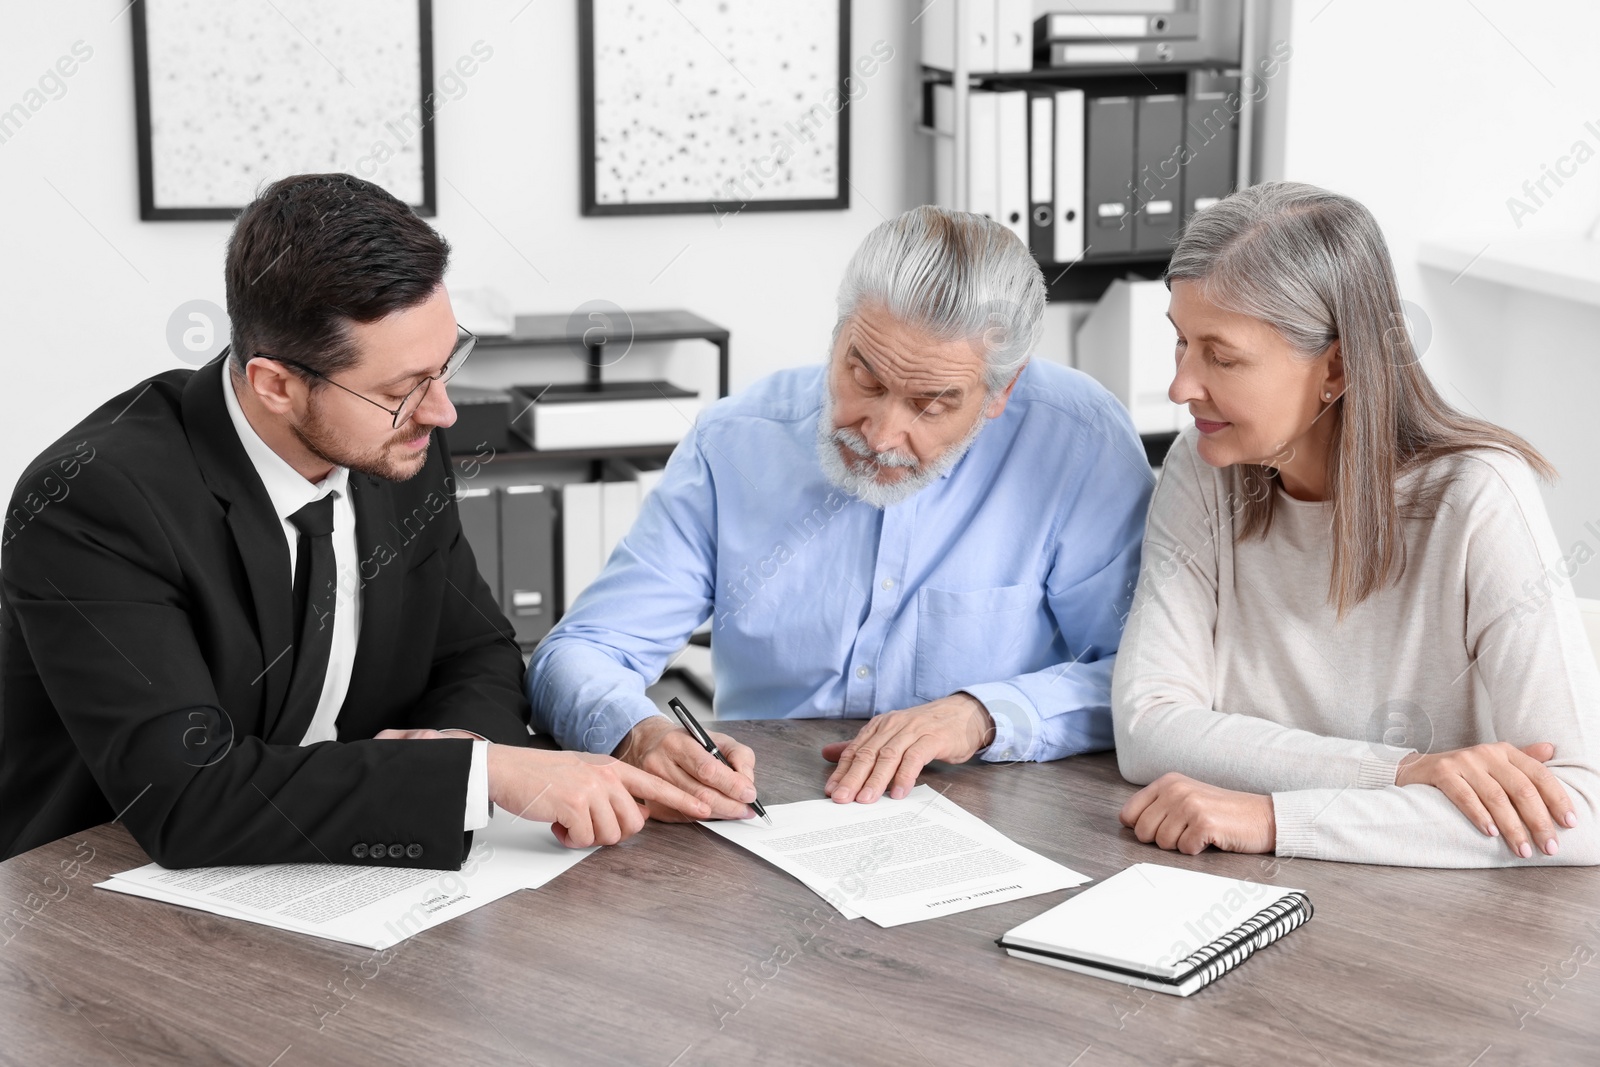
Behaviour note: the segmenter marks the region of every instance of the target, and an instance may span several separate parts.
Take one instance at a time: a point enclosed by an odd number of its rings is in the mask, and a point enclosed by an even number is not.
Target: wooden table
[[[1409,870],[1212,853],[1192,859],[1141,845],[1115,819],[1129,787],[1109,754],[1038,765],[935,767],[922,779],[1024,845],[1098,879],[1145,860],[1305,888],[1317,907],[1314,921],[1187,1000],[1150,993],[1005,957],[993,938],[1066,897],[1070,890],[891,929],[844,919],[798,883],[695,825],[653,825],[624,845],[603,850],[537,892],[521,892],[403,942],[387,956],[93,888],[92,882],[147,861],[122,826],[104,826],[0,864],[0,1027],[0,1062],[25,1064],[224,1063],[264,1067],[314,1063],[599,1064],[662,1067],[702,1064],[1168,1064],[1440,1064],[1452,1067],[1600,1062],[1600,869]],[[827,772],[819,746],[851,735],[855,724],[834,721],[718,723],[757,750],[763,799],[773,804],[818,797]]]

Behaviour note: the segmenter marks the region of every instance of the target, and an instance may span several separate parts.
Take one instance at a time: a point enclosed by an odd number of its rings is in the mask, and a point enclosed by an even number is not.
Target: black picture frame
[[[245,205],[192,207],[160,206],[155,203],[154,160],[151,119],[149,47],[145,0],[132,0],[131,9],[136,136],[141,221],[233,220],[241,214]],[[415,0],[419,25],[419,124],[422,201],[410,205],[419,216],[433,217],[437,210],[436,177],[434,133],[432,0]]]
[[[722,214],[752,211],[841,210],[850,208],[850,100],[847,83],[850,75],[851,0],[838,0],[838,75],[832,86],[843,101],[838,113],[837,195],[829,198],[672,201],[628,203],[598,203],[596,190],[595,35],[595,0],[579,0],[578,21],[579,122],[581,189],[581,214],[585,216],[623,216],[694,213],[711,211]],[[813,4],[823,0],[805,0]]]

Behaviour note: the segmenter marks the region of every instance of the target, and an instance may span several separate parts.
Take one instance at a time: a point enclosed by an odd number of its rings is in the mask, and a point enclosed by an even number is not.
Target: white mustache
[[[842,444],[859,457],[883,467],[892,468],[916,468],[920,463],[915,457],[896,450],[881,452],[872,449],[861,434],[849,428],[840,428],[833,431],[832,438],[835,442]]]

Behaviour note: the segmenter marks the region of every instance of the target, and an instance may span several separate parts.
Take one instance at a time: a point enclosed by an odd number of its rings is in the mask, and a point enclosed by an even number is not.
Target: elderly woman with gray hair
[[[1554,471],[1521,437],[1448,406],[1417,363],[1386,245],[1370,212],[1351,199],[1304,184],[1268,183],[1239,191],[1194,216],[1174,251],[1168,274],[1177,370],[1169,395],[1196,419],[1172,447],[1151,506],[1138,593],[1116,664],[1113,701],[1118,758],[1125,778],[1146,785],[1120,812],[1140,840],[1192,854],[1208,848],[1383,864],[1450,867],[1600,863],[1600,784],[1594,761],[1600,737],[1600,679],[1570,587],[1551,583],[1561,556],[1535,480]]]
[[[823,788],[839,803],[905,796],[929,760],[1044,760],[1110,746],[1110,675],[1138,569],[1139,544],[1153,479],[1127,413],[1103,388],[1078,371],[1030,360],[1046,299],[1040,269],[1014,234],[981,216],[921,206],[868,233],[846,269],[827,363],[781,371],[712,406],[681,444],[606,567],[534,653],[526,676],[535,725],[567,747],[614,754],[691,791],[726,819],[750,815],[755,754],[725,735],[713,735],[734,766],[725,769],[656,708],[644,692],[701,622],[712,618],[717,718],[823,717],[866,721],[856,734],[823,749],[839,765]],[[657,818],[683,817],[656,806]]]

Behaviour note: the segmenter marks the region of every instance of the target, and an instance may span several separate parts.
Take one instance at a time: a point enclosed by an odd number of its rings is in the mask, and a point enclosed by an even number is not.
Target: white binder
[[[995,70],[1005,73],[1024,72],[1033,70],[1033,0],[997,0],[995,7],[995,37],[996,57]]]
[[[1055,262],[1066,263],[1079,259],[1084,253],[1084,94],[1082,90],[1070,89],[1058,91],[1055,98],[1055,214]]]
[[[964,7],[966,11],[965,48],[968,71],[972,73],[992,73],[1003,68],[997,66],[996,36],[997,0],[965,0]],[[921,25],[923,64],[945,70],[954,70],[954,48],[957,31],[954,0],[931,0],[918,18]],[[1030,22],[1028,44],[1031,53],[1031,26]],[[1004,0],[1006,4],[1015,5],[1016,0]]]
[[[1025,90],[1006,90],[994,94],[997,113],[997,161],[998,220],[1016,234],[1025,247],[1029,243],[1029,180],[1028,95]]]
[[[998,168],[999,148],[999,93],[973,89],[969,94],[968,182],[969,210],[999,221],[1001,217],[1001,203]]]

